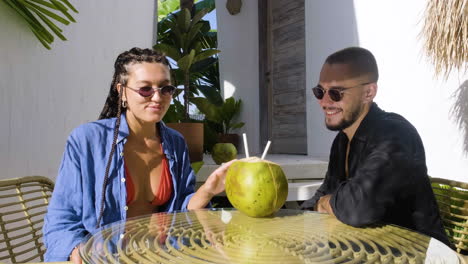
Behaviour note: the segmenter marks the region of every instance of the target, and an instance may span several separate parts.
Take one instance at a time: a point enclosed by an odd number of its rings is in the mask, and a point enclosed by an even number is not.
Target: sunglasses
[[[319,100],[323,99],[325,93],[328,93],[330,99],[336,102],[341,101],[343,97],[346,90],[369,84],[371,83],[369,82],[365,83],[363,83],[350,87],[332,87],[326,91],[322,86],[318,85],[312,89],[314,96]]]
[[[133,91],[137,92],[140,96],[145,97],[151,97],[156,93],[154,92],[159,91],[159,94],[163,96],[172,96],[174,93],[176,89],[177,88],[171,85],[166,85],[166,86],[154,88],[149,86],[138,88],[140,89],[137,89],[126,86],[125,87]]]

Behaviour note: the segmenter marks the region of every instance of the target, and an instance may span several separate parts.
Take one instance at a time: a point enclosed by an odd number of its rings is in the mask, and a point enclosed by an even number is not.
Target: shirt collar
[[[171,139],[169,134],[168,131],[167,127],[163,121],[161,119],[161,121],[157,123],[161,137],[163,149],[164,153],[168,159],[173,159],[174,157],[171,144],[169,143]]]
[[[374,125],[374,120],[378,119],[385,112],[381,109],[378,106],[374,101],[371,105],[371,106],[369,111],[360,124],[353,137],[353,141],[355,139],[362,141],[365,141],[367,138],[369,134],[368,132],[373,129],[372,128],[373,123]]]
[[[125,139],[129,136],[129,129],[128,124],[126,120],[126,112],[123,112],[120,117],[120,122],[118,138],[118,143]]]

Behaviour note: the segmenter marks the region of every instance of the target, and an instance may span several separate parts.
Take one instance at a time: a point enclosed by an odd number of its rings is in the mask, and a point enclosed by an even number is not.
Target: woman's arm
[[[67,143],[60,167],[59,172],[52,197],[44,221],[43,234],[44,232],[44,242],[47,249],[45,256],[45,261],[67,261],[73,250],[87,233],[81,221],[82,209],[82,197],[83,193],[81,181],[80,158],[78,154],[76,141],[70,136]]]
[[[227,170],[229,167],[235,160],[225,163],[218,168],[208,177],[206,181],[197,191],[192,197],[189,202],[187,208],[189,210],[205,208],[212,198],[212,197],[224,191],[225,187],[225,179]]]

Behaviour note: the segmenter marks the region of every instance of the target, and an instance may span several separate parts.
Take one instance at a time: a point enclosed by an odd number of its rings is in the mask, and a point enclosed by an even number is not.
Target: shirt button
[[[121,182],[123,183],[127,180],[125,178],[121,178]]]
[[[123,239],[124,238],[124,234],[120,234],[120,238]]]
[[[125,206],[124,209],[125,210],[127,211],[128,210],[128,206]]]
[[[120,156],[124,156],[124,152],[122,152],[121,151]]]

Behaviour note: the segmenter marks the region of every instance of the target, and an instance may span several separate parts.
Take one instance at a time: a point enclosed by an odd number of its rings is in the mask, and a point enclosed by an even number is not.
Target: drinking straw
[[[248,144],[247,141],[246,133],[243,133],[243,140],[244,146],[246,157],[247,158],[249,158]]]
[[[271,143],[270,139],[267,143],[263,153],[261,157],[262,161],[264,159],[269,149]]]

